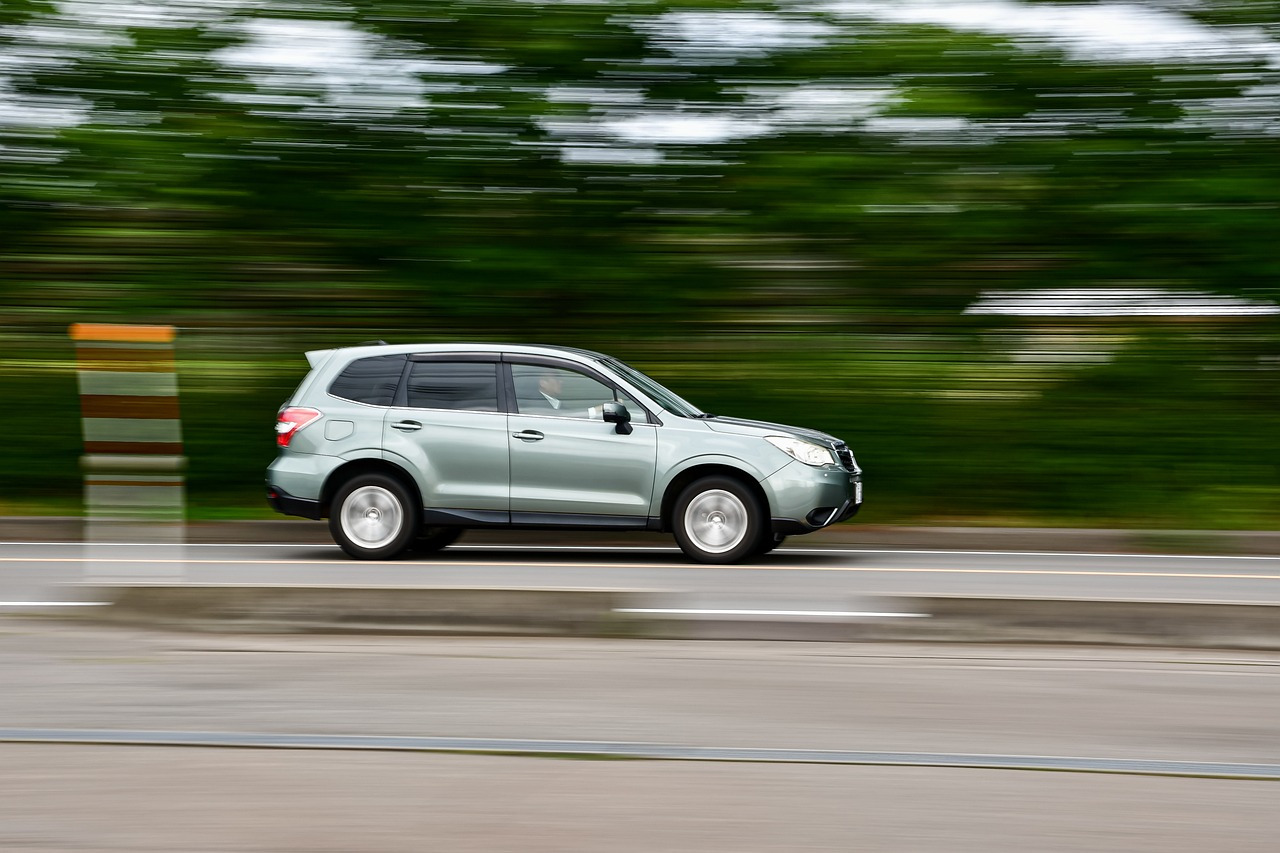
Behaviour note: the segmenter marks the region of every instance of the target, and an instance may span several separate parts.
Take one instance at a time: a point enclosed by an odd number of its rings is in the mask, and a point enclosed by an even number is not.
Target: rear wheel
[[[423,553],[430,553],[442,550],[455,542],[463,532],[462,528],[450,527],[429,526],[422,528],[412,542],[410,547],[413,551]]]
[[[393,559],[404,553],[410,545],[419,527],[419,512],[407,488],[394,478],[379,473],[356,476],[339,489],[330,508],[329,527],[335,542],[349,555],[358,559]]]
[[[681,493],[674,506],[672,524],[676,541],[687,556],[698,562],[724,564],[737,562],[761,552],[762,542],[769,533],[764,510],[759,499],[752,490],[736,479],[713,475],[694,482]]]

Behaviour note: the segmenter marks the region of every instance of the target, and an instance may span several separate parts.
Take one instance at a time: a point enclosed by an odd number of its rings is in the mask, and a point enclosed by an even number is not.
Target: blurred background
[[[261,494],[276,410],[307,370],[303,351],[368,341],[508,340],[583,345],[624,358],[709,411],[816,426],[848,440],[867,472],[869,498],[860,522],[1266,529],[1280,522],[1280,1],[1233,0],[1067,3],[1000,0],[769,3],[667,0],[660,2],[169,0],[3,0],[0,12],[0,390],[4,402],[0,515],[80,513],[81,433],[70,322],[175,324],[192,519],[270,517]]]

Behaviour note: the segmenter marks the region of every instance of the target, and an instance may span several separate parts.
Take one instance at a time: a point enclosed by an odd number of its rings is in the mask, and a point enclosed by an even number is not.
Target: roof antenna
[[[385,340],[377,339],[379,340],[372,340],[360,342],[357,346],[378,345],[389,345]]]

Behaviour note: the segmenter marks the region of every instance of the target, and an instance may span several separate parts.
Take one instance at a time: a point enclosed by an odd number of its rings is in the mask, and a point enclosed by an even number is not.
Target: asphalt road
[[[748,566],[718,567],[691,564],[674,548],[655,538],[655,546],[616,547],[459,544],[437,555],[391,562],[353,562],[331,545],[111,545],[68,543],[0,543],[0,602],[15,603],[65,598],[57,585],[82,581],[186,580],[203,583],[266,583],[457,586],[625,588],[683,593],[683,600],[730,606],[846,607],[851,596],[905,594],[1011,596],[1273,603],[1280,601],[1280,557],[860,549],[855,547],[784,547]]]
[[[1272,853],[1276,847],[1275,783],[1051,773],[823,766],[567,761],[487,756],[253,752],[242,750],[0,746],[6,769],[0,780],[0,848],[12,853],[242,853],[656,853],[850,853],[1080,853]]]
[[[16,619],[0,625],[0,724],[4,727],[318,733],[644,742],[727,747],[1077,756],[1280,764],[1280,654],[951,645],[585,640],[549,638],[413,638],[203,635],[81,627]]]
[[[205,636],[92,628],[0,618],[0,724],[5,727],[599,741],[784,750],[862,750],[1280,764],[1280,654],[1066,648],[532,639]],[[0,743],[0,848],[7,850],[374,851],[392,850],[951,851],[1270,851],[1280,824],[1275,807],[1278,782],[934,767],[823,766],[802,762],[583,761],[484,755]]]

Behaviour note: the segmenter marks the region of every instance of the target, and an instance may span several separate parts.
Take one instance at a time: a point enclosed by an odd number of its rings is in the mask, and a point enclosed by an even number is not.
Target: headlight
[[[830,449],[824,446],[799,439],[785,436],[765,436],[765,440],[793,458],[805,464],[817,467],[838,464]]]

